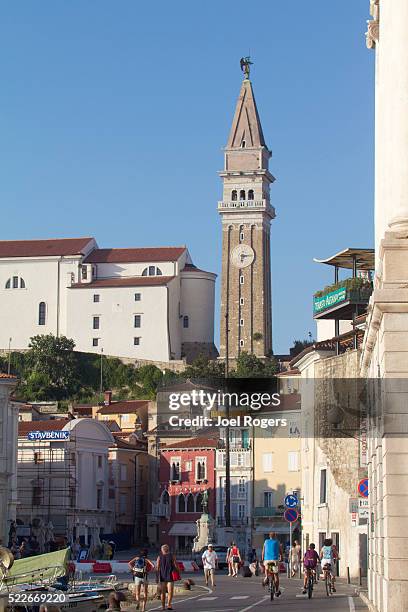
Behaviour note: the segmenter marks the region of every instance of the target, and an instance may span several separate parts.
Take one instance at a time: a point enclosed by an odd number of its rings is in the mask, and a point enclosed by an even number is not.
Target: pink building
[[[211,516],[215,518],[216,501],[215,482],[215,458],[218,439],[197,438],[164,445],[161,450],[159,474],[160,488],[161,493],[160,504],[168,506],[165,518],[160,518],[159,534],[160,544],[168,543],[174,551],[191,553],[194,538],[197,534],[196,522],[202,514],[202,497],[204,490],[208,491],[208,510]]]

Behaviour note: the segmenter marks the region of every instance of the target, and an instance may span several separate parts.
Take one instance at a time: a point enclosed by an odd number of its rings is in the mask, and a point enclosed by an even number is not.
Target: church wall
[[[77,351],[92,352],[100,354],[102,347],[105,354],[135,358],[168,361],[170,357],[168,349],[167,294],[166,286],[133,288],[114,288],[108,287],[69,289],[68,294],[68,314],[67,335],[75,339]],[[134,328],[134,314],[142,314],[141,328]],[[100,330],[93,330],[93,316],[100,316]],[[92,338],[100,338],[99,346],[92,347]],[[94,303],[92,297],[96,293],[100,295],[100,303]],[[134,337],[141,337],[139,346],[134,346]],[[134,298],[135,293],[141,293],[141,300],[136,302]]]
[[[66,321],[65,306],[66,302],[65,295],[68,279],[72,273],[77,280],[79,259],[66,260],[46,259],[39,260],[33,259],[20,259],[18,260],[0,260],[0,348],[7,348],[10,336],[12,340],[11,346],[15,350],[28,348],[29,338],[37,334],[57,333],[58,327],[60,332],[64,334]],[[11,289],[5,289],[6,281],[16,275],[24,280],[25,288]],[[46,302],[46,325],[38,325],[39,307],[40,302]],[[58,291],[58,277],[60,290]],[[58,316],[58,302],[60,307]]]
[[[206,275],[193,272],[189,272],[181,275],[181,307],[180,316],[188,315],[189,319],[189,327],[184,329],[182,319],[181,322],[181,334],[182,342],[197,342],[212,343],[214,336],[214,320],[212,314],[214,312],[215,296],[215,279],[214,275]]]

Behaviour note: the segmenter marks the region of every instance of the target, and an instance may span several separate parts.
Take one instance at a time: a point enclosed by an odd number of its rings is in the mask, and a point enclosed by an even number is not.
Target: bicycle
[[[315,582],[315,575],[312,569],[310,568],[306,568],[307,574],[307,590],[308,598],[311,599],[312,597],[314,584]]]
[[[273,601],[275,596],[278,591],[277,592],[275,581],[275,575],[276,575],[272,570],[273,566],[275,566],[275,562],[269,562],[266,567],[266,577],[264,585],[268,587],[268,592],[270,596],[270,600]]]
[[[333,586],[332,583],[331,564],[326,564],[323,569],[326,592],[326,596],[330,596],[332,593]]]

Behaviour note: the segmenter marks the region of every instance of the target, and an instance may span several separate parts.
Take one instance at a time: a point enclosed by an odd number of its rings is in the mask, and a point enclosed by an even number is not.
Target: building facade
[[[65,419],[38,421],[23,421],[18,424],[18,507],[17,518],[25,525],[31,525],[34,519],[42,522],[43,526],[52,525],[52,530],[55,536],[66,537],[71,541],[80,536],[86,544],[96,544],[100,535],[114,533],[114,504],[109,495],[109,466],[108,462],[109,450],[115,442],[111,432],[100,422],[93,419],[84,418],[71,420]],[[40,437],[34,432],[42,432]]]
[[[94,238],[17,241],[0,241],[0,349],[24,350],[28,348],[30,337],[40,334],[64,335],[73,339],[77,350],[140,360],[167,362],[172,360],[191,359],[202,352],[213,357],[217,354],[213,343],[215,275],[197,268],[193,263],[186,247],[114,249],[99,249]]]
[[[252,516],[253,476],[253,446],[250,428],[241,428],[231,427],[229,431],[230,441],[230,504],[231,526],[233,538],[243,552],[247,550],[248,544],[251,540]],[[226,485],[226,460],[225,441],[226,431],[223,427],[220,432],[220,447],[216,452],[216,526],[220,537],[216,540],[222,542],[225,526],[226,528],[225,513]]]
[[[130,542],[134,544],[146,544],[146,516],[148,504],[148,489],[149,485],[147,447],[146,441],[140,436],[133,434],[123,436],[121,432],[112,432],[115,443],[109,448],[109,499],[114,503],[114,531],[116,536],[115,540],[128,548]]]
[[[276,214],[270,202],[270,184],[275,180],[268,168],[271,153],[266,145],[250,81],[247,75],[242,84],[224,157],[224,169],[220,174],[223,181],[223,200],[217,204],[222,221],[222,270],[221,305],[220,356],[236,359],[242,351],[253,353],[260,357],[269,356],[272,350],[271,274],[270,263],[270,223]]]
[[[10,400],[10,396],[17,382],[15,377],[0,373],[0,541],[2,546],[7,546],[9,538],[8,536],[11,522],[16,520],[17,495],[17,437],[18,415],[18,404],[14,403]]]
[[[408,3],[404,0],[370,0],[371,19],[368,23],[367,46],[375,51],[376,69],[375,96],[375,239],[376,265],[373,294],[370,303],[363,349],[361,374],[366,377],[380,379],[382,392],[381,410],[369,419],[368,454],[369,495],[370,507],[368,593],[374,609],[383,612],[408,609],[408,537],[401,527],[406,521],[408,514],[407,496],[408,490],[408,401],[408,232],[408,115],[407,110],[408,88]]]
[[[351,419],[347,418],[334,433],[328,430],[328,415],[335,404],[336,393],[333,393],[333,380],[337,379],[336,390],[350,401],[350,405],[355,405],[357,399],[351,396],[359,373],[360,350],[348,350],[338,355],[335,354],[335,341],[330,346],[321,342],[307,349],[291,362],[299,369],[301,378],[301,425],[303,434],[301,439],[302,473],[302,546],[305,550],[312,541],[320,549],[325,538],[332,538],[340,554],[340,560],[336,568],[337,574],[346,579],[348,570],[351,578],[357,580],[360,575],[367,576],[367,511],[359,502],[358,483],[367,476],[366,436],[361,430],[361,422],[352,429]]]
[[[161,448],[159,478],[160,494],[159,503],[161,507],[160,512],[154,507],[154,511],[159,521],[160,544],[168,543],[174,551],[191,553],[194,539],[197,535],[197,522],[203,511],[202,503],[204,490],[208,493],[208,512],[214,519],[216,510],[215,479],[215,456],[218,440],[198,438],[168,444]]]
[[[275,418],[285,418],[288,425],[284,428],[270,428],[263,430],[257,427],[253,433],[254,447],[253,516],[252,544],[260,553],[265,539],[271,531],[275,531],[283,545],[289,540],[289,524],[283,517],[284,509],[284,500],[287,493],[297,492],[299,499],[301,488],[300,428],[300,408],[294,405],[292,410],[288,409],[284,411],[276,410],[270,413],[262,412],[262,417]],[[299,523],[297,522],[292,525],[295,530],[299,531]]]

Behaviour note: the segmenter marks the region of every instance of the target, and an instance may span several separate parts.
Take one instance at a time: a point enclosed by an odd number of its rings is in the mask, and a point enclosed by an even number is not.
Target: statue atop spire
[[[250,66],[254,64],[250,60],[250,56],[246,56],[248,57],[242,57],[240,60],[240,65],[241,69],[244,74],[244,79],[247,80],[249,79],[250,71]]]

